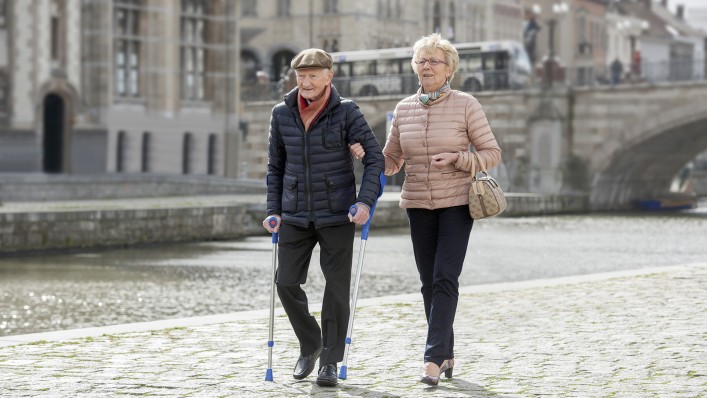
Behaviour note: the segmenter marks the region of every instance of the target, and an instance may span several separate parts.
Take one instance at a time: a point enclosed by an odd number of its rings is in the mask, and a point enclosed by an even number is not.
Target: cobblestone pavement
[[[317,387],[314,375],[300,382],[290,376],[299,349],[286,317],[278,312],[275,323],[274,382],[264,382],[267,359],[267,310],[211,319],[216,323],[104,334],[74,339],[11,345],[9,337],[0,342],[0,396],[67,397],[162,396],[199,397],[294,397],[298,396],[429,397],[707,397],[707,263],[656,269],[496,285],[474,286],[462,289],[455,327],[457,366],[452,380],[444,380],[435,388],[419,383],[425,331],[420,295],[399,296],[359,301],[347,378],[334,389]]]

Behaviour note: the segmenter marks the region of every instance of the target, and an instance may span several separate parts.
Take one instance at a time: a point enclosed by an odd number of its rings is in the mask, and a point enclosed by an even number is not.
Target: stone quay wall
[[[47,250],[84,249],[189,241],[226,240],[266,234],[261,224],[264,217],[264,199],[257,195],[215,196],[127,199],[112,201],[100,201],[40,203],[32,206],[7,203],[0,207],[0,254]],[[508,194],[509,206],[503,217],[585,212],[588,208],[587,196],[545,196],[526,194]],[[373,221],[376,228],[407,227],[407,217],[404,210],[398,207],[398,193],[392,192],[384,195],[378,203]]]

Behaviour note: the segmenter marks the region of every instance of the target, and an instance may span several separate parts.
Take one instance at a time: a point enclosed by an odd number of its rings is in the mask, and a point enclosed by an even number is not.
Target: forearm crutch
[[[268,355],[268,363],[266,372],[265,381],[273,381],[272,360],[272,355],[274,343],[274,317],[275,295],[275,280],[277,264],[278,248],[278,233],[273,231],[272,236],[273,251],[272,249],[272,269],[271,288],[270,307],[269,326]],[[267,222],[272,229],[278,226],[278,219],[275,217],[270,217]]]
[[[342,380],[347,378],[347,359],[352,339],[352,332],[358,292],[365,249],[371,222],[378,200],[382,194],[386,181],[386,176],[382,172],[380,175],[380,190],[379,195],[372,207],[370,212],[368,221],[363,225],[361,235],[361,240],[358,259],[356,274],[349,319],[345,343],[345,350],[341,368],[338,377]],[[351,215],[355,215],[357,209],[354,204],[349,210]]]

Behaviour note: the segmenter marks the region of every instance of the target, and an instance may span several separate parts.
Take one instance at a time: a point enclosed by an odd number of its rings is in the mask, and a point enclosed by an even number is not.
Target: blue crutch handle
[[[268,219],[268,223],[271,228],[274,228],[278,226],[278,221],[276,217],[273,216]],[[272,242],[273,244],[278,243],[278,233],[273,231],[272,236]]]

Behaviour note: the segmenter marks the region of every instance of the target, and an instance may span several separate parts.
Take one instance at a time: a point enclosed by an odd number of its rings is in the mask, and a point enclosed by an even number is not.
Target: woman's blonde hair
[[[432,34],[421,38],[413,45],[413,56],[411,60],[411,66],[413,71],[417,71],[417,66],[416,61],[420,59],[422,54],[428,53],[432,53],[439,48],[444,52],[446,61],[451,70],[451,74],[448,80],[452,80],[459,64],[459,56],[456,49],[449,40],[445,39],[438,33],[434,33]]]

